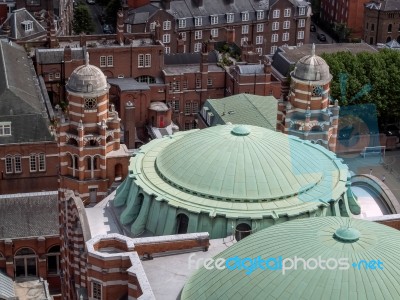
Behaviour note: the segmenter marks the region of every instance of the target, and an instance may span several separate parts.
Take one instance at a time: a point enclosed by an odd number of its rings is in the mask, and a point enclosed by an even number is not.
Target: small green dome
[[[209,269],[201,268],[188,280],[183,289],[181,296],[181,300],[192,299],[306,299],[330,300],[343,299],[400,299],[400,261],[397,254],[400,247],[400,232],[390,227],[374,222],[357,219],[351,219],[351,230],[345,231],[354,238],[355,229],[359,234],[359,239],[350,243],[338,239],[334,236],[338,228],[347,228],[349,219],[340,217],[316,217],[318,218],[299,219],[272,226],[247,237],[215,256],[214,261],[219,258],[227,259],[234,258],[239,262],[238,267],[245,263],[240,260],[246,258],[248,267],[251,259],[259,259],[268,260],[270,268],[255,268],[250,274],[246,274],[247,269]],[[293,259],[297,256],[299,263],[296,269],[286,270],[284,274],[279,266],[279,256],[283,259]],[[307,265],[306,270],[300,258],[304,260]],[[285,263],[289,266],[290,262]]]
[[[354,228],[348,227],[341,227],[337,229],[334,234],[334,237],[341,241],[345,242],[349,242],[349,243],[357,241],[360,237],[360,232]]]
[[[238,126],[234,127],[231,131],[232,134],[240,136],[245,136],[249,134],[250,134],[250,129],[247,127],[243,125]]]

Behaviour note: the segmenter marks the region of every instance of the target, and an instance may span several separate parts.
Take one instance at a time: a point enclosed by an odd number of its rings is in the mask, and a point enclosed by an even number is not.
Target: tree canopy
[[[74,16],[72,26],[73,24],[73,31],[77,34],[85,33],[88,34],[94,32],[95,28],[93,23],[92,18],[87,7],[84,5],[78,5],[78,6],[74,8]]]
[[[341,52],[321,55],[326,61],[330,68],[330,72],[333,76],[330,88],[332,98],[339,100],[339,104],[343,106],[355,104],[375,104],[379,116],[381,120],[385,120],[400,117],[400,68],[400,51],[385,49],[378,52],[362,52],[355,54],[348,52]]]
[[[116,26],[117,19],[117,15],[118,11],[122,8],[120,0],[111,0],[108,4],[106,8],[106,12],[107,20],[108,23],[114,26]]]

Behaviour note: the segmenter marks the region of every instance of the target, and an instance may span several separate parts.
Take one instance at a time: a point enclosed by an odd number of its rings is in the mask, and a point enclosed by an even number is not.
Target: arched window
[[[386,42],[387,43],[391,41],[392,40],[391,37],[387,37]]]
[[[371,44],[372,46],[373,42],[373,37],[370,37],[370,41],[369,44]]]
[[[93,168],[94,170],[98,170],[99,168],[99,163],[100,159],[99,161],[100,157],[97,155],[93,157]]]
[[[78,146],[78,143],[76,139],[72,138],[70,138],[67,143],[69,145]]]
[[[47,273],[50,274],[59,274],[60,270],[60,247],[61,246],[57,245],[52,247],[48,250],[47,257]]]
[[[181,213],[177,215],[176,220],[176,233],[179,234],[183,234],[187,233],[188,226],[189,220],[188,216],[185,214]]]
[[[108,143],[112,141],[113,139],[111,135],[106,138],[106,143]]]
[[[99,145],[98,141],[94,139],[89,140],[86,144],[86,146],[93,147],[98,147]]]
[[[14,258],[15,272],[15,276],[18,277],[37,276],[37,256],[35,252],[31,249],[29,248],[23,248],[19,250],[15,254]]]
[[[312,132],[322,132],[323,131],[320,125],[314,125],[311,129]]]
[[[93,164],[92,157],[89,156],[85,158],[86,160],[87,171],[88,170],[93,170],[94,168]]]
[[[251,226],[245,223],[241,223],[236,226],[235,234],[235,238],[238,242],[239,241],[244,238],[251,234]]]
[[[291,129],[296,130],[300,130],[301,125],[296,123],[292,125],[291,128]]]

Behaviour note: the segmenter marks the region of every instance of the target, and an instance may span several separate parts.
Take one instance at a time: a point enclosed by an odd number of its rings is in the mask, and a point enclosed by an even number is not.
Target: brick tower
[[[297,136],[305,140],[309,140],[314,143],[319,144],[335,153],[338,127],[339,108],[337,100],[332,106],[329,101],[330,85],[332,77],[329,71],[329,67],[325,61],[320,57],[315,55],[315,46],[313,44],[311,54],[300,59],[291,73],[291,78],[290,89],[287,101],[282,101],[279,109],[283,115],[281,127],[285,133]]]
[[[72,73],[66,86],[68,109],[65,114],[59,114],[58,136],[60,168],[60,186],[61,192],[67,189],[74,191],[76,195],[80,197],[86,205],[90,203],[96,203],[106,196],[111,186],[115,181],[119,181],[126,176],[129,158],[129,154],[125,145],[120,145],[120,120],[114,106],[109,104],[109,86],[104,75],[100,69],[95,66],[89,64],[88,54],[86,54],[85,65],[76,68]]]

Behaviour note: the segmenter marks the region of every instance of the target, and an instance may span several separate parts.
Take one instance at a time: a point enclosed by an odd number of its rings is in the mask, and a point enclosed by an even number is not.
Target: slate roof
[[[150,88],[148,84],[147,83],[139,82],[132,78],[108,78],[107,81],[109,84],[118,86],[119,87],[121,91],[126,91],[145,90],[150,90]]]
[[[268,264],[271,268],[260,269],[258,266],[251,274],[247,275],[245,270],[213,269],[207,270],[203,267],[194,274],[186,284],[182,292],[181,299],[234,299],[387,299],[400,299],[399,281],[400,275],[400,263],[396,254],[400,245],[400,232],[395,229],[375,222],[337,217],[317,217],[313,218],[295,220],[272,226],[249,236],[218,254],[213,259],[234,257],[256,259],[260,256],[263,260],[273,258]],[[308,261],[309,259],[322,261],[331,260],[342,261],[338,264],[330,264],[330,268],[314,268],[314,264],[304,271],[303,263],[297,264],[297,269],[286,270],[285,274],[278,265],[278,257],[293,259],[297,257]],[[352,236],[343,236],[347,241],[340,240],[337,236],[339,227],[345,232],[358,231]],[[362,260],[369,262],[375,259],[376,269],[367,268]],[[342,262],[347,258],[349,267],[342,269]],[[382,269],[377,268],[380,259]],[[350,225],[350,230],[345,229]],[[276,270],[271,270],[275,266]]]
[[[49,127],[49,121],[44,101],[35,72],[32,62],[27,56],[25,50],[17,44],[0,41],[0,122],[11,122],[11,136],[0,136],[0,144],[35,142],[48,141],[54,141],[54,137],[50,134]]]
[[[383,7],[382,5],[381,10],[386,11],[399,11],[400,9],[400,0],[387,0],[383,2]]]
[[[124,23],[131,24],[139,24],[146,23],[149,17],[159,10],[160,9],[152,4],[148,4],[128,11],[127,17],[125,18]]]
[[[312,44],[306,44],[299,47],[292,46],[288,47],[279,47],[275,53],[272,58],[272,67],[282,75],[286,77],[291,69],[301,58],[311,54]],[[353,54],[361,52],[377,52],[378,50],[371,46],[365,43],[336,43],[334,44],[320,44],[316,45],[315,50],[315,54],[319,56],[324,53],[349,52],[353,53]]]
[[[214,115],[211,126],[227,124],[229,122],[233,124],[247,124],[267,128],[275,131],[277,122],[277,109],[278,101],[272,96],[260,96],[248,94],[240,94],[220,99],[210,99],[203,105],[210,110]]]
[[[201,61],[201,54],[199,53],[178,53],[174,54],[164,54],[164,64],[167,65],[177,65],[181,64],[185,65],[190,64],[199,64]],[[208,63],[217,63],[218,61],[218,55],[216,51],[213,51],[208,53]]]
[[[14,283],[12,279],[2,272],[0,270],[0,299],[7,299],[11,298],[16,297],[14,286]]]
[[[55,235],[59,235],[58,206],[58,191],[46,192],[23,194],[0,195],[0,239],[31,237]]]
[[[35,56],[38,63],[43,64],[51,64],[62,63],[64,60],[64,49],[62,48],[57,48],[55,49],[36,49],[35,52]],[[85,52],[85,48],[79,47],[81,48],[71,48],[71,52],[72,60],[75,60],[84,59]]]
[[[5,22],[1,25],[0,30],[1,28],[1,34],[5,34],[2,28],[7,24],[9,25],[11,30],[10,34],[10,38],[17,40],[35,40],[47,37],[47,31],[25,8],[21,8],[12,12]],[[29,31],[25,31],[24,27],[21,23],[25,21],[32,22],[33,29]]]
[[[264,66],[260,64],[249,64],[245,65],[237,65],[236,67],[238,70],[240,74],[264,74]]]

